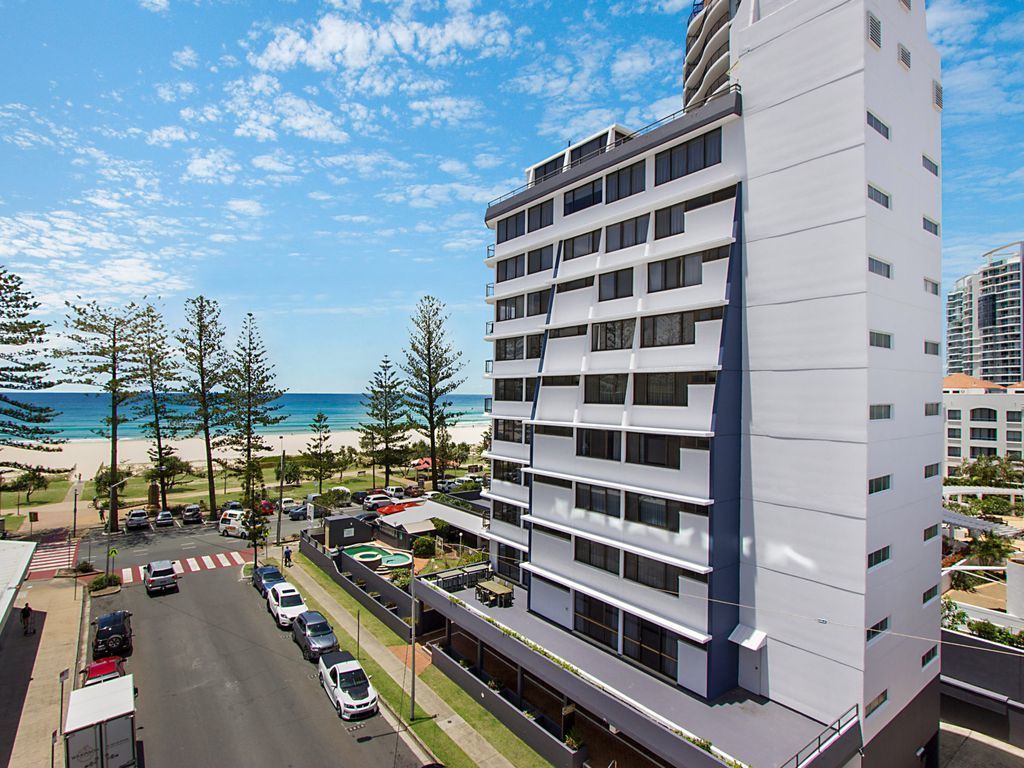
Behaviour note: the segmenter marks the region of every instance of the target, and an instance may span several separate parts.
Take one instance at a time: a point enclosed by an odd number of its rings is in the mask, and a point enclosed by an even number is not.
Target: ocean
[[[323,394],[287,393],[279,399],[280,409],[277,413],[285,417],[283,421],[261,431],[267,434],[292,434],[309,432],[310,422],[319,411],[326,413],[332,432],[352,431],[364,418],[361,394]],[[103,418],[109,414],[109,397],[101,394],[50,392],[20,392],[9,394],[24,402],[47,406],[61,413],[52,424],[64,439],[93,439],[98,437],[95,431],[103,427]],[[463,413],[456,423],[465,425],[486,423],[483,395],[450,395],[455,411]],[[119,437],[130,438],[142,437],[140,422],[134,419],[119,426]]]

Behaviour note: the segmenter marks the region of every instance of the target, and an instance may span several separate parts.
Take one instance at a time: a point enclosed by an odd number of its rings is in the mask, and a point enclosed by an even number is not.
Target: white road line
[[[232,551],[230,554],[231,559],[238,565],[244,565],[245,561],[240,554],[236,551]]]
[[[228,560],[227,556],[222,553],[217,553],[216,556],[221,566],[228,566],[232,563]]]
[[[196,571],[200,570],[198,562],[195,558],[188,558],[186,561],[186,565],[188,566],[188,570],[192,571]]]
[[[122,584],[130,584],[134,579],[133,568],[122,568]]]
[[[184,544],[182,545],[182,549],[192,549],[196,548],[196,544],[192,543],[188,543],[190,544]]]
[[[201,559],[204,566],[208,569],[212,569],[216,567],[211,557],[209,556],[202,556]]]
[[[172,565],[174,570],[176,574],[184,574],[185,570],[179,561],[173,561]]]

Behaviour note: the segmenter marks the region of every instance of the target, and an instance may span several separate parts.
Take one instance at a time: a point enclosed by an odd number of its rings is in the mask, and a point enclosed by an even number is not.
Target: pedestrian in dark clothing
[[[33,611],[29,604],[26,602],[25,606],[21,610],[21,617],[24,635],[28,635],[34,633],[34,629],[32,626],[32,617]]]
[[[286,546],[283,551],[284,559],[284,563],[286,567],[290,567],[292,563],[292,551],[290,547]]]

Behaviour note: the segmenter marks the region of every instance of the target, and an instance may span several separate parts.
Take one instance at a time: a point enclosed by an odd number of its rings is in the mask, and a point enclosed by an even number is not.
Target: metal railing
[[[489,244],[486,249],[486,258],[492,258],[495,254],[495,244]]]
[[[714,4],[713,0],[695,0],[692,12],[687,22],[687,28],[696,16],[711,8]],[[687,35],[686,42],[686,48],[688,51],[694,40],[701,36],[708,17],[706,14],[697,29],[692,33]],[[727,10],[727,17],[731,17],[731,13]],[[721,2],[728,2],[728,0],[721,0]]]
[[[485,413],[491,413],[493,410],[493,397],[485,397],[484,402],[483,409]]]
[[[494,321],[485,321],[485,336],[493,335],[494,330]]]
[[[821,752],[823,748],[836,738],[852,723],[858,719],[859,705],[855,704],[835,721],[830,724],[813,740],[800,750],[791,758],[780,766],[780,768],[800,768],[808,763]]]
[[[731,22],[731,18],[728,13],[719,19],[709,31],[699,54],[691,60],[685,67],[684,82],[688,79],[703,58],[708,46],[716,34],[720,30]],[[686,56],[689,60],[689,49]]]
[[[724,91],[717,91],[721,86],[729,81],[729,72],[728,70],[710,84],[707,89],[707,95],[700,101],[690,105],[691,109],[698,105],[706,104],[709,101],[731,91],[735,88],[738,90],[738,85],[734,84]],[[704,85],[700,84],[687,91],[686,101],[688,102]]]
[[[486,284],[485,289],[485,297],[490,297],[494,296],[495,285],[493,282]]]
[[[741,93],[740,84],[734,83],[727,90],[711,94],[702,100],[663,117],[629,134],[620,137],[610,144],[578,159],[572,163],[570,167],[577,167],[634,139],[651,132],[670,122],[679,118],[686,112],[703,106],[714,99],[729,93]],[[547,179],[558,175],[562,172],[556,172],[534,180],[518,187],[488,202],[488,208],[496,205],[540,184]]]
[[[490,360],[485,360],[484,366],[484,370],[485,374],[490,374],[493,370],[493,362],[495,361],[488,359]]]
[[[697,80],[697,85],[691,91],[691,95],[697,91],[700,87],[711,68],[716,65],[721,57],[725,54],[729,52],[730,42],[727,38],[726,41],[708,57],[707,62],[702,72]],[[687,81],[692,74],[692,72],[686,76]]]

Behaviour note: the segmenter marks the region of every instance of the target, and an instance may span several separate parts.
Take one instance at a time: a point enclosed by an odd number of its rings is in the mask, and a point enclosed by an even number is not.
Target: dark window
[[[957,458],[961,457],[961,448],[958,446],[951,446],[947,448],[947,456]]]
[[[677,204],[655,211],[655,239],[660,239],[674,235],[683,233],[685,230],[685,203],[677,203]]]
[[[970,450],[970,458],[975,459],[985,456],[991,456],[993,457],[997,455],[997,450],[995,447],[985,446],[972,446]]]
[[[576,438],[576,455],[586,457],[618,461],[621,457],[621,433],[609,430],[587,429],[577,429]]]
[[[570,163],[574,165],[591,156],[604,150],[607,142],[607,134],[602,134],[571,150],[570,155]]]
[[[975,408],[970,411],[970,418],[972,421],[991,422],[997,421],[998,415],[996,410],[989,408]]]
[[[559,376],[544,376],[542,379],[542,386],[578,387],[580,378],[579,376],[565,375]]]
[[[553,224],[553,199],[533,206],[528,209],[528,228],[530,232]]]
[[[593,324],[591,333],[592,351],[599,351],[625,349],[632,348],[635,331],[635,319],[629,319]]]
[[[602,184],[600,178],[564,193],[563,215],[567,216],[602,202]]]
[[[923,530],[923,541],[927,541],[939,535],[939,524],[933,524]]]
[[[492,518],[517,527],[521,526],[521,518],[522,510],[520,507],[496,500],[492,502]]]
[[[695,253],[655,262],[648,264],[648,289],[650,293],[701,284],[702,280],[702,259],[700,253]]]
[[[526,344],[525,355],[526,359],[531,359],[540,358],[543,339],[543,334],[534,334],[526,337]]]
[[[735,198],[736,194],[736,185],[722,189],[693,198],[685,202],[685,210],[688,212],[730,199]]]
[[[867,188],[869,199],[886,208],[891,208],[891,199],[889,195],[883,192],[876,187],[869,184]]]
[[[564,241],[563,244],[563,258],[567,261],[594,253],[600,249],[601,235],[601,229],[586,233]]]
[[[574,326],[571,326],[556,328],[549,330],[549,339],[553,339],[580,336],[586,335],[587,329],[587,325],[578,325]]]
[[[940,415],[941,411],[941,402],[931,402],[929,403],[925,403],[924,412],[924,416],[936,416]]]
[[[993,428],[978,428],[972,427],[970,430],[970,436],[971,440],[978,440],[993,441],[997,440],[997,429]]]
[[[926,217],[923,217],[923,228],[928,232],[934,235],[938,236],[940,232],[940,225],[936,222]]]
[[[697,581],[706,582],[707,578],[705,574],[700,574],[646,557],[626,552],[624,562],[624,577],[629,580],[634,581],[664,592],[679,596],[679,578],[684,576]]]
[[[569,427],[539,424],[534,426],[534,435],[544,435],[562,437],[573,437],[573,429]]]
[[[606,203],[611,203],[645,190],[645,161],[642,160],[634,164],[605,176],[605,195]]]
[[[688,384],[691,383],[693,374],[685,372],[634,374],[634,405],[688,406]],[[710,372],[710,381],[695,381],[692,383],[715,383],[716,373]],[[702,379],[706,374],[700,373]]]
[[[537,524],[533,524],[532,529],[534,533],[538,533],[567,541],[571,540],[571,534],[558,530]]]
[[[924,168],[934,175],[939,177],[939,165],[928,157],[923,155],[922,158],[922,164]]]
[[[577,592],[574,601],[574,630],[586,636],[593,640],[614,650],[618,649],[618,626],[619,620],[618,609],[590,596]]]
[[[620,550],[614,547],[609,546],[580,537],[575,538],[574,559],[579,562],[599,568],[618,575],[620,571]]]
[[[517,463],[500,460],[494,460],[492,463],[492,480],[508,482],[518,484],[522,484],[522,465]]]
[[[606,227],[606,252],[610,252],[635,245],[646,243],[648,235],[649,214],[644,214]]]
[[[676,634],[649,621],[627,613],[623,617],[623,654],[649,669],[673,680],[677,678],[678,643],[681,638]]]
[[[522,443],[523,430],[523,426],[522,422],[515,420],[496,419],[494,422],[494,428],[493,435],[495,440],[519,443]]]
[[[641,347],[650,347],[692,344],[695,340],[695,323],[710,320],[721,319],[723,315],[721,307],[644,317],[642,320]]]
[[[625,519],[634,522],[675,532],[680,531],[680,521],[679,516],[681,512],[704,516],[709,516],[710,507],[660,498],[644,494],[626,493]]]
[[[571,489],[573,485],[571,481],[560,478],[537,474],[534,478],[533,482],[562,488]]]
[[[524,298],[522,295],[503,299],[499,299],[496,303],[496,321],[500,321],[516,319],[523,317]]]
[[[890,128],[876,116],[869,111],[867,114],[867,124],[886,139],[890,138]]]
[[[548,245],[541,248],[529,251],[527,255],[528,267],[528,272],[531,274],[552,268],[553,264],[553,245]]]
[[[950,409],[947,414],[947,420],[954,421],[959,421],[961,418],[961,411],[957,409]]]
[[[499,543],[497,549],[497,558],[496,571],[502,576],[518,583],[521,581],[520,566],[522,559],[522,552],[515,548],[504,544]]]
[[[536,388],[538,380],[537,378],[528,378],[524,380],[525,396],[525,401],[533,401],[535,398]]]
[[[550,289],[543,289],[543,290],[530,293],[527,296],[526,309],[527,307],[527,316],[532,316],[541,314],[545,314],[548,310],[549,303]]]
[[[626,461],[630,463],[672,468],[679,468],[680,440],[679,436],[636,433],[632,432],[627,434],[627,441]]]
[[[620,491],[577,482],[575,490],[575,504],[576,508],[599,513],[618,518],[620,514]]]
[[[1006,411],[1006,421],[1012,423],[1022,423],[1022,411]],[[959,412],[955,412],[957,413],[957,418],[959,418]]]
[[[495,340],[495,359],[499,361],[516,360],[523,359],[524,350],[523,337],[515,337]]]
[[[655,185],[659,185],[722,162],[721,129],[719,128],[657,154],[655,160]]]
[[[534,168],[534,184],[538,183],[546,178],[557,174],[562,171],[564,163],[564,154],[545,163]]]
[[[502,243],[519,236],[525,234],[526,212],[522,211],[498,221],[497,226],[497,242]]]
[[[599,278],[599,301],[611,300],[633,296],[633,268],[627,268],[608,273],[601,274]]]
[[[563,293],[581,289],[594,286],[594,276],[588,276],[590,277],[580,278],[556,284],[556,293]]]
[[[585,396],[584,401],[588,403],[611,404],[624,404],[628,378],[628,374],[598,374],[585,376]]]
[[[497,282],[502,282],[523,276],[525,267],[525,255],[521,254],[510,258],[502,260],[497,263]]]
[[[523,401],[523,379],[519,378],[494,379],[494,399],[500,401]]]

